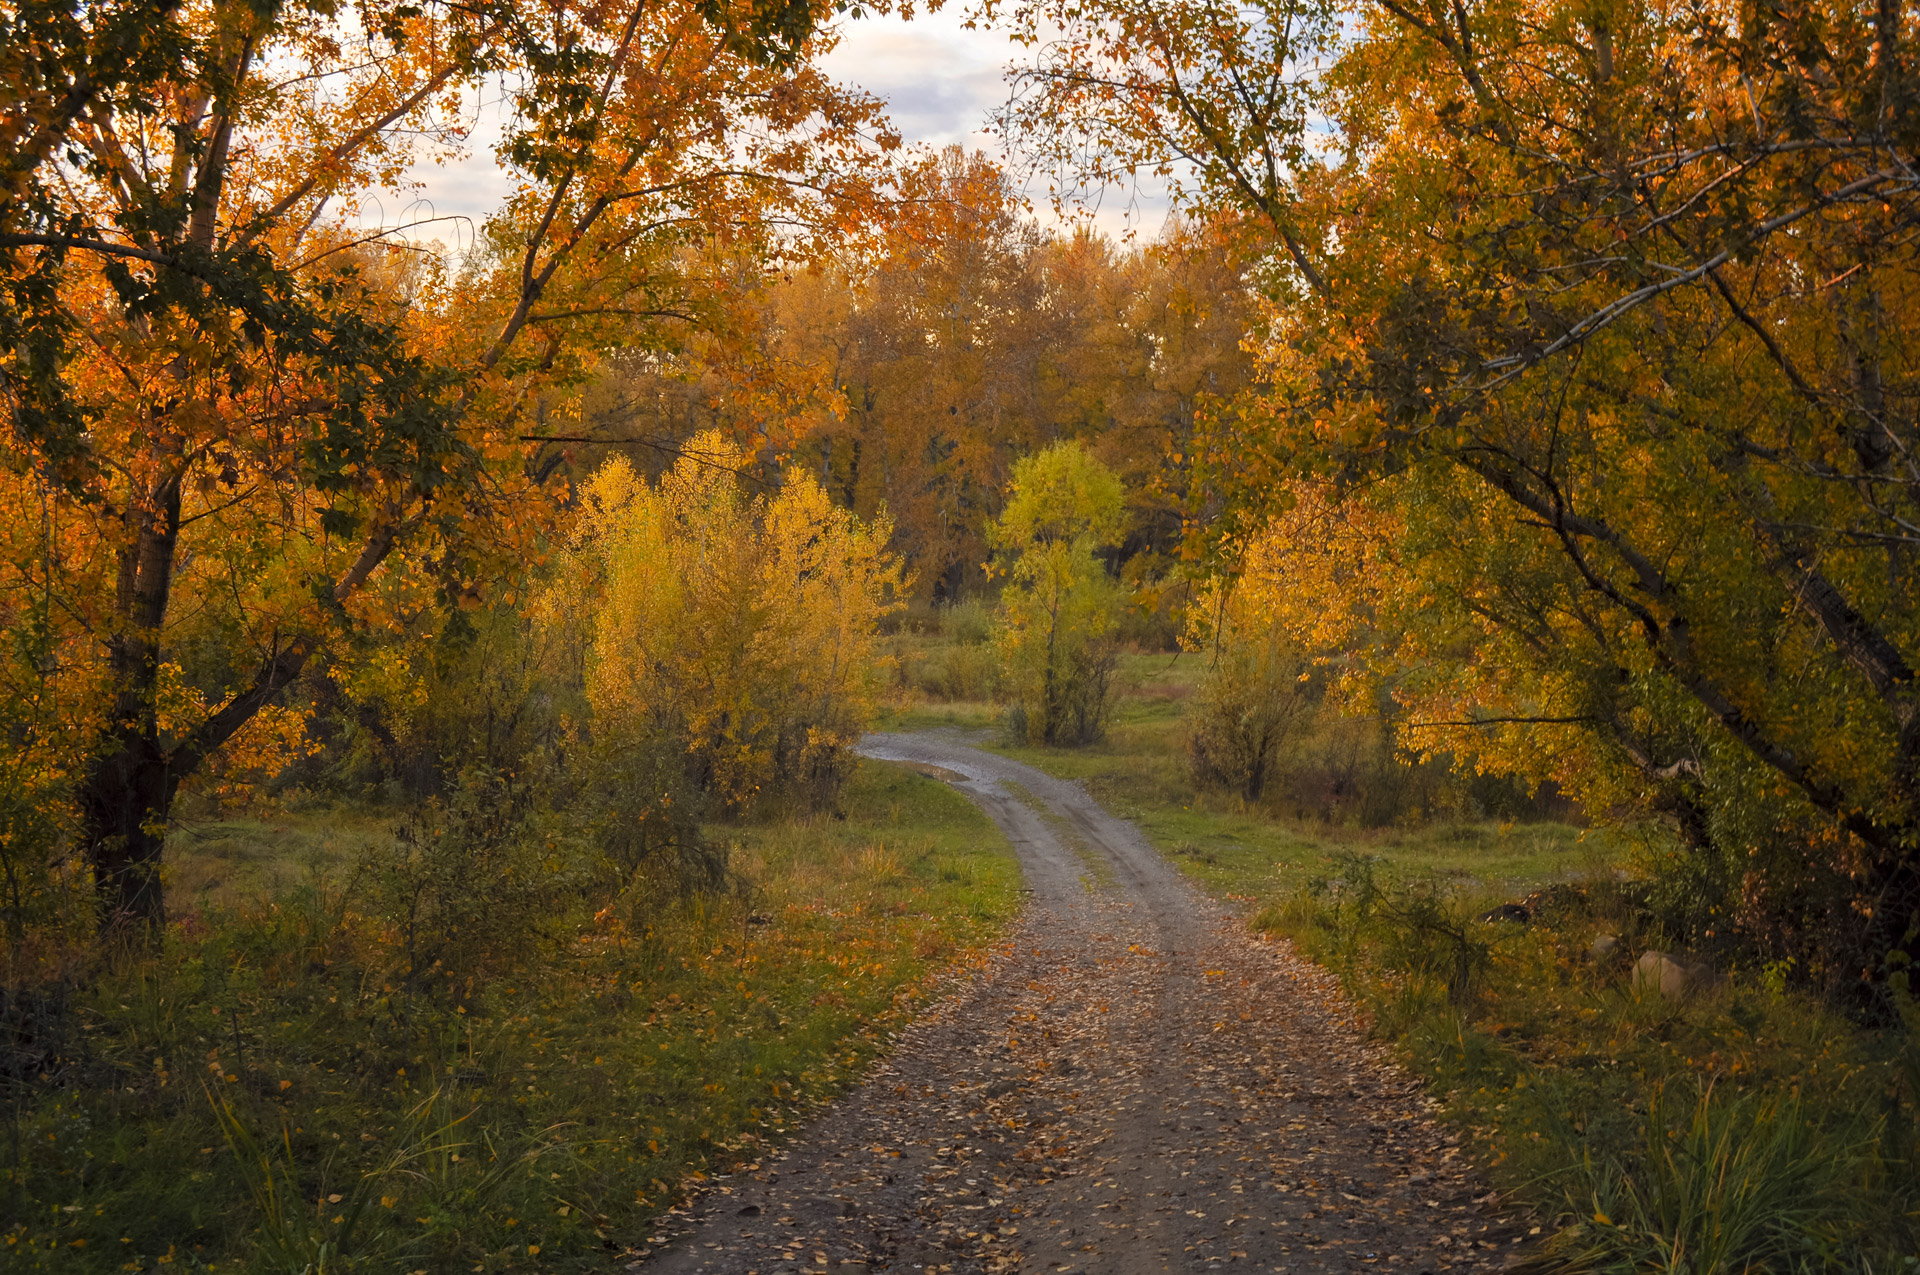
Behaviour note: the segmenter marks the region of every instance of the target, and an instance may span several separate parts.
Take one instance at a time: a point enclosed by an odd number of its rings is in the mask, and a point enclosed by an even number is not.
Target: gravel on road
[[[1504,1266],[1523,1239],[1475,1180],[1455,1141],[1433,1122],[1424,1092],[1365,1032],[1332,976],[1280,944],[1260,941],[1158,856],[1131,825],[1109,814],[1079,786],[938,733],[868,735],[861,751],[940,777],[981,805],[1013,841],[1031,897],[1003,945],[898,1040],[889,1058],[777,1158],[711,1183],[622,1264],[648,1275],[918,1272],[941,1275],[1021,1271],[1041,1275],[1183,1271],[1469,1271]]]

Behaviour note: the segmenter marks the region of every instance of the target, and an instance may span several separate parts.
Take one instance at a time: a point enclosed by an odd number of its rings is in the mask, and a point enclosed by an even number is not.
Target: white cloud
[[[885,100],[896,127],[910,140],[937,146],[957,144],[998,153],[998,142],[987,131],[990,112],[1006,98],[1005,67],[1018,50],[998,33],[965,29],[961,19],[949,13],[933,13],[907,22],[896,17],[868,16],[842,23],[840,45],[822,61],[824,68],[842,82],[855,85]]]
[[[478,97],[469,97],[466,104],[467,137],[459,148],[420,157],[406,170],[406,189],[371,192],[359,198],[355,223],[363,227],[407,227],[395,237],[418,244],[437,243],[442,251],[459,253],[469,249],[482,222],[505,202],[514,187],[511,176],[501,168],[494,154],[507,118],[507,98],[499,85],[488,83]]]

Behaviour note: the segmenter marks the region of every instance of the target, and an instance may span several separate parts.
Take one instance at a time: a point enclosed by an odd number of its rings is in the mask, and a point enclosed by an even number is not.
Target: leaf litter
[[[626,1269],[654,1275],[908,1272],[971,1275],[1184,1271],[1474,1271],[1508,1266],[1525,1237],[1480,1185],[1419,1084],[1372,1041],[1333,976],[1278,942],[1260,941],[1158,857],[1130,825],[1109,815],[1079,787],[936,733],[869,736],[867,754],[938,771],[997,820],[1018,850],[1031,897],[1017,926],[986,962],[958,974],[948,996],[899,1036],[894,1051],[852,1095],[828,1109],[786,1152],[709,1182],[622,1259]],[[1108,870],[1089,876],[1087,855],[1098,854]]]

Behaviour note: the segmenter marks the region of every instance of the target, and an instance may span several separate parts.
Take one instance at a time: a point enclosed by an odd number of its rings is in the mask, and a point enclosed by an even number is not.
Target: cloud
[[[907,21],[896,16],[868,17],[843,23],[841,44],[822,62],[828,72],[885,100],[894,124],[908,141],[937,146],[956,144],[986,152],[1019,171],[1018,157],[1008,155],[999,137],[990,131],[991,116],[1008,98],[1007,68],[1025,60],[1027,51],[993,29],[967,29],[962,16],[944,10]],[[1129,231],[1151,237],[1164,223],[1171,206],[1160,184],[1144,179],[1137,191],[1108,190],[1080,214],[1105,233],[1118,237]],[[1044,222],[1055,223],[1043,177],[1031,183],[1027,192]]]
[[[415,226],[396,237],[419,245],[437,241],[441,250],[458,254],[470,249],[484,220],[503,205],[515,187],[512,175],[502,168],[494,155],[507,121],[507,97],[497,84],[489,84],[480,98],[467,97],[465,109],[468,133],[458,150],[419,156],[406,170],[404,189],[375,191],[361,197],[354,223],[365,228]]]
[[[997,151],[997,143],[987,131],[991,112],[1006,99],[1004,69],[1017,50],[1010,43],[993,32],[965,30],[959,19],[946,14],[930,14],[908,23],[896,17],[868,17],[843,23],[841,43],[823,62],[823,67],[838,80],[857,86],[885,100],[894,123],[909,140],[939,146],[958,144]]]

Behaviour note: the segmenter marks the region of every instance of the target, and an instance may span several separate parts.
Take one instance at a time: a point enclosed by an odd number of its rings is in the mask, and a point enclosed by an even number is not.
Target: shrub
[[[431,986],[442,980],[470,985],[477,976],[525,961],[535,944],[548,936],[547,926],[568,896],[577,895],[587,876],[578,844],[562,839],[534,803],[539,781],[473,769],[449,796],[414,807],[388,844],[371,849],[357,866],[379,916],[393,927],[403,963],[401,975],[412,986]]]
[[[991,609],[974,599],[966,599],[944,608],[941,613],[940,628],[943,635],[962,646],[978,646],[987,642],[993,633],[993,614]]]
[[[1196,599],[1183,642],[1187,649],[1206,653],[1209,661],[1189,724],[1188,754],[1196,785],[1225,788],[1251,801],[1259,800],[1286,744],[1309,716],[1315,697],[1307,661],[1272,612],[1230,581],[1216,580]]]
[[[6,764],[0,771],[0,938],[15,949],[31,934],[88,928],[94,904],[74,842],[77,824],[73,785],[87,763],[77,743],[99,728],[97,722],[76,720],[78,698],[65,676],[70,663],[61,643],[38,615],[11,615],[0,605],[12,626],[0,654],[0,740],[4,740]],[[20,958],[9,951],[9,963]]]
[[[727,882],[726,849],[702,835],[701,824],[707,801],[688,775],[684,744],[673,737],[629,738],[617,734],[595,748],[576,808],[580,825],[587,828],[600,854],[606,894],[643,900],[653,895],[687,895],[718,890]]]
[[[0,935],[10,944],[21,944],[31,933],[83,927],[90,907],[70,842],[71,808],[67,786],[58,780],[39,783],[17,771],[0,782]]]
[[[360,651],[339,655],[323,673],[307,680],[327,749],[313,764],[293,768],[300,782],[350,798],[374,797],[399,802],[443,795],[460,783],[462,770],[477,765],[501,772],[520,770],[568,750],[587,714],[582,690],[588,624],[572,610],[526,605],[524,594],[510,594],[498,604],[476,612],[450,611],[438,625],[367,641]]]
[[[1406,881],[1380,874],[1377,861],[1363,854],[1344,850],[1331,856],[1331,872],[1310,880],[1305,893],[1318,905],[1306,911],[1331,939],[1331,956],[1350,969],[1364,957],[1379,961],[1416,990],[1423,986],[1444,987],[1448,1004],[1457,1011],[1467,1009],[1491,966],[1494,948],[1491,927],[1473,917],[1473,909],[1462,899],[1433,881]]]
[[[998,666],[993,649],[980,645],[955,645],[946,648],[932,657],[920,672],[918,679],[920,689],[935,698],[948,701],[975,702],[990,699],[998,685]]]

